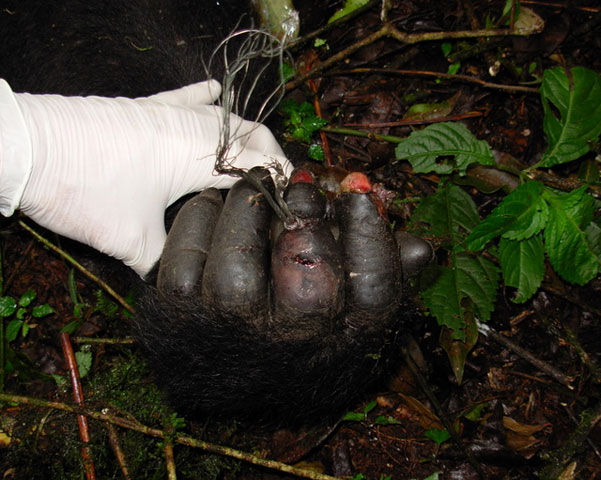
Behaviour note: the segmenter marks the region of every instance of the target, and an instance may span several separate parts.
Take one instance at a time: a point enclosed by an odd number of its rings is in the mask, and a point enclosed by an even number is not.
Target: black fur
[[[164,296],[154,288],[149,287],[144,293],[136,318],[136,336],[154,369],[157,383],[168,393],[173,404],[182,411],[207,413],[219,415],[234,414],[242,417],[272,421],[310,420],[312,416],[338,414],[361,394],[381,380],[384,373],[388,371],[397,355],[396,332],[399,327],[399,315],[393,315],[390,322],[376,331],[353,329],[345,325],[343,313],[336,320],[334,329],[328,334],[318,334],[306,340],[285,341],[279,338],[270,329],[259,329],[250,322],[234,317],[218,317],[205,309],[198,300]]]
[[[6,79],[15,91],[26,91],[32,93],[57,93],[65,95],[94,95],[138,97],[176,88],[206,79],[202,59],[207,60],[217,44],[239,25],[249,25],[248,0],[99,0],[95,1],[69,0],[54,2],[39,0],[4,0],[0,12],[0,77]],[[220,78],[219,66],[214,66],[212,76]]]

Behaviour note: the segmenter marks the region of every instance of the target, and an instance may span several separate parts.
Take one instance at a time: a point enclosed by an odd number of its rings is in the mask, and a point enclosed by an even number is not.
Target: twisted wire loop
[[[244,170],[234,166],[238,153],[232,153],[235,144],[237,152],[243,150],[252,134],[275,109],[285,94],[284,62],[292,63],[292,58],[286,50],[286,38],[281,39],[266,31],[254,27],[233,32],[220,43],[205,65],[207,78],[211,78],[212,65],[219,61],[223,62],[222,94],[217,104],[223,108],[223,115],[216,154],[215,171],[220,174],[225,174],[244,178],[265,195],[267,200],[279,218],[290,223],[292,216],[283,199],[283,192],[287,181],[282,167],[275,157],[267,166],[275,172],[275,196],[266,190],[262,183]],[[278,75],[275,87],[265,93],[260,86],[264,86],[264,75]],[[259,95],[265,95],[252,118],[245,118],[250,109],[251,99],[254,105]],[[256,122],[254,127],[242,129],[242,118]]]

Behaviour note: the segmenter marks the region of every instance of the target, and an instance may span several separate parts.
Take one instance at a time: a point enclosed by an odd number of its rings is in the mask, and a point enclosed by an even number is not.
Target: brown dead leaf
[[[549,423],[538,425],[530,425],[521,423],[510,417],[505,416],[503,419],[503,423],[504,427],[508,430],[516,433],[520,435],[526,436],[531,435],[540,431],[551,425]]]
[[[431,428],[442,430],[444,427],[438,416],[419,400],[414,397],[399,393],[408,406],[413,412],[418,414],[418,423],[425,429],[433,429]]]

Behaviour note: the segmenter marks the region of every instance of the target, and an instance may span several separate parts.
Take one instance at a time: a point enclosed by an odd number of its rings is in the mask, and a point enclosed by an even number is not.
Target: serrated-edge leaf
[[[494,308],[499,280],[499,268],[491,261],[480,255],[474,256],[467,253],[461,253],[456,255],[456,266],[458,273],[460,287],[467,296],[471,299],[474,304],[479,321],[486,322],[490,319],[490,315]]]
[[[20,329],[24,322],[18,319],[13,319],[7,324],[5,334],[6,340],[9,342],[14,341],[17,337]]]
[[[18,305],[22,307],[26,307],[30,305],[32,301],[36,298],[36,294],[34,290],[32,289],[28,289],[27,291],[22,294],[18,301]]]
[[[460,187],[451,183],[447,183],[440,186],[436,192],[423,200],[415,210],[412,216],[410,228],[414,231],[418,231],[425,236],[449,239],[453,244],[461,243],[464,239],[480,221],[476,206],[472,198]],[[419,228],[420,223],[425,223],[429,225],[429,229]]]
[[[433,172],[441,174],[449,174],[456,168],[460,174],[464,175],[468,166],[473,163],[479,163],[485,165],[494,165],[494,158],[489,145],[484,140],[477,140],[469,130],[462,123],[445,122],[431,125],[421,130],[412,132],[409,137],[398,145],[395,150],[396,159],[408,159],[416,173],[422,173]],[[436,163],[437,157],[447,157],[454,156],[454,164],[442,163]]]
[[[545,273],[544,264],[544,248],[542,240],[542,233],[524,240],[519,241],[502,238],[499,244],[499,258],[505,284],[509,286],[517,288],[517,292],[512,301],[516,303],[522,303],[526,301],[537,291],[541,284]]]
[[[80,378],[84,378],[89,372],[91,368],[92,364],[92,353],[90,352],[77,351],[75,354],[76,362],[78,366],[78,370],[79,372]]]
[[[557,273],[568,282],[583,285],[596,276],[601,268],[601,261],[593,248],[589,244],[589,237],[584,229],[588,226],[592,218],[594,201],[585,191],[586,187],[582,187],[566,194],[559,195],[547,193],[546,197],[550,207],[550,217],[544,232],[545,250],[551,264]]]
[[[14,314],[17,308],[17,304],[14,298],[7,296],[3,296],[5,297],[0,297],[0,317],[8,317]]]
[[[44,305],[39,305],[35,306],[32,310],[32,316],[36,318],[40,318],[48,315],[55,312],[55,311],[51,306],[47,304],[42,304]]]
[[[502,202],[474,229],[467,239],[467,247],[472,250],[480,250],[491,240],[501,235],[508,239],[521,240],[535,235],[543,229],[547,221],[549,214],[548,207],[542,195],[544,187],[540,182],[530,181],[519,186],[504,198]]]
[[[591,247],[591,248],[597,255],[601,259],[601,226],[594,222],[592,222],[586,227],[585,231],[587,235],[588,239],[588,243]]]
[[[566,74],[562,66],[544,71],[540,92],[544,111],[543,128],[548,140],[549,145],[547,150],[543,155],[540,165],[547,167],[572,161],[587,153],[590,149],[590,143],[596,140],[601,133],[601,76],[595,72],[582,67],[575,67],[570,70],[571,80]],[[549,103],[556,107],[560,114],[559,120],[555,115]]]
[[[465,252],[453,254],[454,265],[450,267],[439,267],[440,275],[429,288],[422,290],[421,295],[431,314],[436,318],[439,325],[448,327],[452,332],[451,339],[465,341],[465,315],[464,298],[469,298],[480,321],[485,322],[489,320],[494,307],[498,285],[498,268],[490,261],[480,256],[475,256]]]

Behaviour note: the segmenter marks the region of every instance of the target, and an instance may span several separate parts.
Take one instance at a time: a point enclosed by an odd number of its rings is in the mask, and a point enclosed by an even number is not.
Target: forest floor
[[[601,287],[599,276],[583,286],[567,283],[548,267],[542,287],[526,303],[513,303],[514,289],[501,288],[489,323],[492,335],[480,334],[465,360],[462,382],[458,383],[440,340],[440,325],[425,312],[415,287],[411,292],[421,313],[407,329],[405,344],[413,363],[401,365],[385,387],[357,404],[347,419],[295,429],[259,427],[232,420],[181,421],[164,406],[134,345],[127,341],[129,315],[94,282],[74,270],[66,260],[41,244],[12,218],[2,224],[2,294],[17,299],[30,290],[37,294],[21,315],[4,318],[4,393],[72,405],[67,371],[59,338],[61,330],[71,327],[73,341],[81,362],[90,361],[82,380],[88,410],[109,416],[90,420],[92,441],[89,453],[101,478],[126,478],[122,472],[126,465],[132,478],[165,478],[167,469],[174,466],[180,478],[279,478],[289,475],[268,466],[258,467],[220,452],[177,445],[175,430],[216,445],[224,445],[294,466],[317,478],[322,474],[359,480],[460,479],[601,478]],[[409,220],[418,199],[433,194],[442,179],[437,173],[415,175],[408,162],[395,161],[395,143],[373,135],[403,138],[424,125],[447,121],[463,122],[477,139],[485,140],[503,158],[513,158],[527,166],[539,161],[546,145],[541,98],[538,89],[545,68],[582,66],[601,74],[601,8],[597,1],[521,1],[521,7],[531,9],[545,22],[543,31],[527,37],[506,35],[454,38],[444,32],[474,31],[500,19],[504,2],[446,2],[448,11],[432,0],[393,2],[387,20],[401,33],[418,36],[427,32],[440,32],[440,39],[404,43],[390,34],[369,38],[382,27],[379,2],[338,27],[323,31],[317,38],[294,48],[293,57],[303,60],[308,70],[332,58],[330,66],[291,86],[287,98],[317,104],[329,126],[311,142],[330,145],[326,156],[332,164],[366,172],[398,195],[389,215],[402,225]],[[0,463],[3,478],[81,478],[82,453],[75,415],[46,404],[31,405],[4,397],[0,430]],[[456,179],[475,200],[482,217],[502,200],[503,179],[494,178],[488,192],[470,175]],[[599,162],[592,151],[579,163],[541,170],[539,180],[558,189],[582,173],[583,164],[592,165],[599,185]],[[307,149],[307,144],[282,136],[281,140],[294,158]],[[49,304],[55,312],[35,319],[32,307]],[[67,251],[79,251],[74,244],[44,232]],[[165,440],[140,427],[137,421],[167,433]],[[303,34],[323,19],[302,18]],[[114,278],[108,269],[98,274],[111,285]],[[115,280],[115,288],[126,297],[123,281]],[[107,420],[118,417],[129,422],[112,425]],[[341,129],[371,133],[361,137]],[[438,247],[442,239],[430,239]]]

